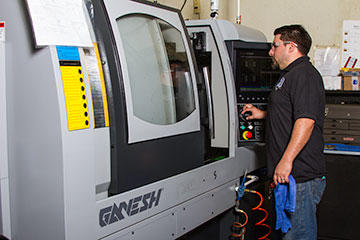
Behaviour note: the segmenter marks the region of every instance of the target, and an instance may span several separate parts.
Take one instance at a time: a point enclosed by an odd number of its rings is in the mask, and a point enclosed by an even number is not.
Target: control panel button
[[[253,134],[249,131],[244,131],[242,135],[245,140],[248,140],[252,138]]]

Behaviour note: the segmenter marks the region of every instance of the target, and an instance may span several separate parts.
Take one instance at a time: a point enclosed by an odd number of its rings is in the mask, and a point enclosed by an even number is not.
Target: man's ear
[[[298,51],[299,51],[297,47],[298,46],[296,46],[291,43],[287,44],[290,45],[289,48],[289,52],[292,53]]]

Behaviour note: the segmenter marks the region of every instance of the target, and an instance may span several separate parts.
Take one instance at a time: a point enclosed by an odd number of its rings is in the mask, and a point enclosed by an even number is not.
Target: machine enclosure
[[[177,22],[184,41],[193,79],[195,100],[198,112],[196,63],[180,12],[166,7],[160,7],[146,1],[84,1],[88,9],[94,8],[96,16],[88,16],[89,28],[99,46],[109,103],[110,126],[95,128],[94,108],[91,98],[91,80],[88,75],[83,47],[77,47],[80,55],[80,64],[84,78],[84,88],[89,116],[89,127],[74,131],[69,130],[64,84],[57,46],[35,47],[32,29],[25,1],[14,0],[1,2],[0,21],[6,21],[6,40],[0,47],[0,69],[6,71],[0,72],[1,100],[0,106],[6,111],[0,122],[1,137],[0,145],[5,154],[0,157],[1,174],[0,197],[0,233],[10,239],[75,239],[104,239],[108,240],[143,239],[176,239],[234,206],[234,189],[242,175],[264,166],[262,146],[256,145],[246,147],[238,146],[237,128],[238,124],[236,98],[232,70],[225,43],[215,20],[211,25],[215,34],[225,75],[223,89],[227,106],[226,122],[223,118],[216,119],[226,123],[224,139],[211,142],[213,148],[226,150],[227,154],[223,159],[205,164],[202,153],[200,119],[195,120],[192,126],[194,130],[134,143],[129,143],[126,94],[124,84],[126,80],[123,59],[119,52],[110,52],[120,48],[114,40],[114,22],[117,18],[134,12],[159,17],[165,14],[170,18],[162,20]],[[148,175],[139,177],[135,176],[137,166],[144,172],[149,171]],[[175,167],[161,168],[170,161]],[[122,15],[116,16],[116,11],[120,11]],[[146,166],[148,160],[154,164]]]

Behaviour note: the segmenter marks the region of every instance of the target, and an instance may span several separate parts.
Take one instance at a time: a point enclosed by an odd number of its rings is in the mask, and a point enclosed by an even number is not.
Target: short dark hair
[[[275,35],[281,34],[280,39],[284,41],[291,41],[297,44],[298,49],[303,55],[307,55],[310,49],[312,42],[312,40],[310,36],[306,30],[300,25],[286,25],[275,29],[274,34]]]

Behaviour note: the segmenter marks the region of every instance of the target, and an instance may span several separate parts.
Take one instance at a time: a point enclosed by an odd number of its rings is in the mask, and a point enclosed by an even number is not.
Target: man
[[[279,65],[281,72],[279,80],[271,92],[267,111],[263,111],[247,103],[243,108],[242,114],[246,112],[253,113],[247,120],[267,118],[266,134],[268,174],[276,184],[284,184],[289,182],[289,174],[293,176],[296,182],[296,209],[294,214],[290,216],[292,228],[284,235],[284,239],[303,240],[317,240],[316,209],[326,185],[325,178],[325,161],[323,157],[323,129],[325,102],[325,94],[321,76],[309,61],[307,55],[311,46],[311,37],[301,25],[287,25],[274,30],[274,39],[269,54],[275,63]]]

